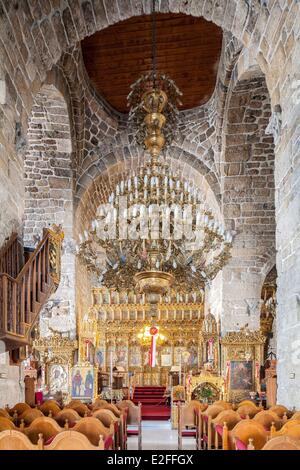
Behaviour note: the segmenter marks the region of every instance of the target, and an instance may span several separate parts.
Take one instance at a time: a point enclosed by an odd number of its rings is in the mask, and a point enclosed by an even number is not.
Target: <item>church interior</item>
[[[300,450],[300,128],[300,2],[294,0],[0,0],[0,386],[0,450],[269,450]]]

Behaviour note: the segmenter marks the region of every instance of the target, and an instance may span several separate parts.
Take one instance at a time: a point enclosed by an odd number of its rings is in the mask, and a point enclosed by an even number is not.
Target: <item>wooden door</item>
[[[25,385],[25,401],[28,405],[33,406],[35,405],[35,379],[32,377],[28,377],[27,375],[24,379]]]

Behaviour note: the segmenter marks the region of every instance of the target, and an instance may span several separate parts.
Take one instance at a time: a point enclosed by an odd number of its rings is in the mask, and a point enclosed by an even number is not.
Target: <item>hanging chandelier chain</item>
[[[157,0],[152,0],[152,16],[151,14],[152,20],[152,65],[153,83],[154,89],[156,85],[155,83],[156,81],[157,67],[157,37],[156,20],[155,1]]]
[[[177,134],[181,93],[173,80],[157,69],[157,33],[156,0],[152,0],[151,6],[152,36],[152,70],[141,76],[132,86],[127,99],[130,109],[128,121],[132,124],[135,135],[135,141],[149,153],[141,169],[132,172],[115,187],[106,204],[98,208],[96,219],[92,221],[91,229],[85,230],[76,251],[89,269],[96,274],[99,283],[111,288],[133,288],[147,294],[151,300],[152,314],[156,312],[158,295],[165,295],[172,286],[180,292],[196,292],[213,279],[229,260],[233,236],[213,215],[206,203],[204,194],[189,181],[173,171],[160,155],[173,141]]]

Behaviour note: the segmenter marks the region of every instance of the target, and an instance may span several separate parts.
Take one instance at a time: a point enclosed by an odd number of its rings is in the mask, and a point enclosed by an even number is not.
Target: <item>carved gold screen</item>
[[[130,382],[136,385],[167,385],[169,380],[169,373],[173,365],[179,366],[181,360],[182,373],[190,371],[197,372],[201,365],[202,349],[200,335],[203,319],[203,297],[200,292],[197,298],[188,295],[179,297],[174,291],[170,297],[171,301],[167,303],[160,302],[158,306],[156,323],[159,327],[161,333],[165,336],[165,341],[157,343],[156,366],[153,368],[149,367],[149,353],[150,343],[143,343],[137,336],[143,328],[150,325],[151,321],[149,317],[150,305],[146,303],[144,297],[129,291],[118,292],[114,290],[102,288],[93,290],[93,304],[86,319],[81,319],[79,326],[80,336],[80,360],[86,360],[86,346],[88,339],[93,343],[95,350],[95,358],[94,362],[102,371],[109,372],[111,364],[125,372],[126,381],[125,386],[129,384],[129,374],[132,378]]]

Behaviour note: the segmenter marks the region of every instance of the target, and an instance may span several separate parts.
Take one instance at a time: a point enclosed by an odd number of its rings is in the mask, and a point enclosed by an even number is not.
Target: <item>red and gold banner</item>
[[[158,335],[158,328],[154,326],[152,326],[149,331],[151,336],[151,342],[149,354],[149,366],[151,367],[155,367],[156,351],[156,343]]]

